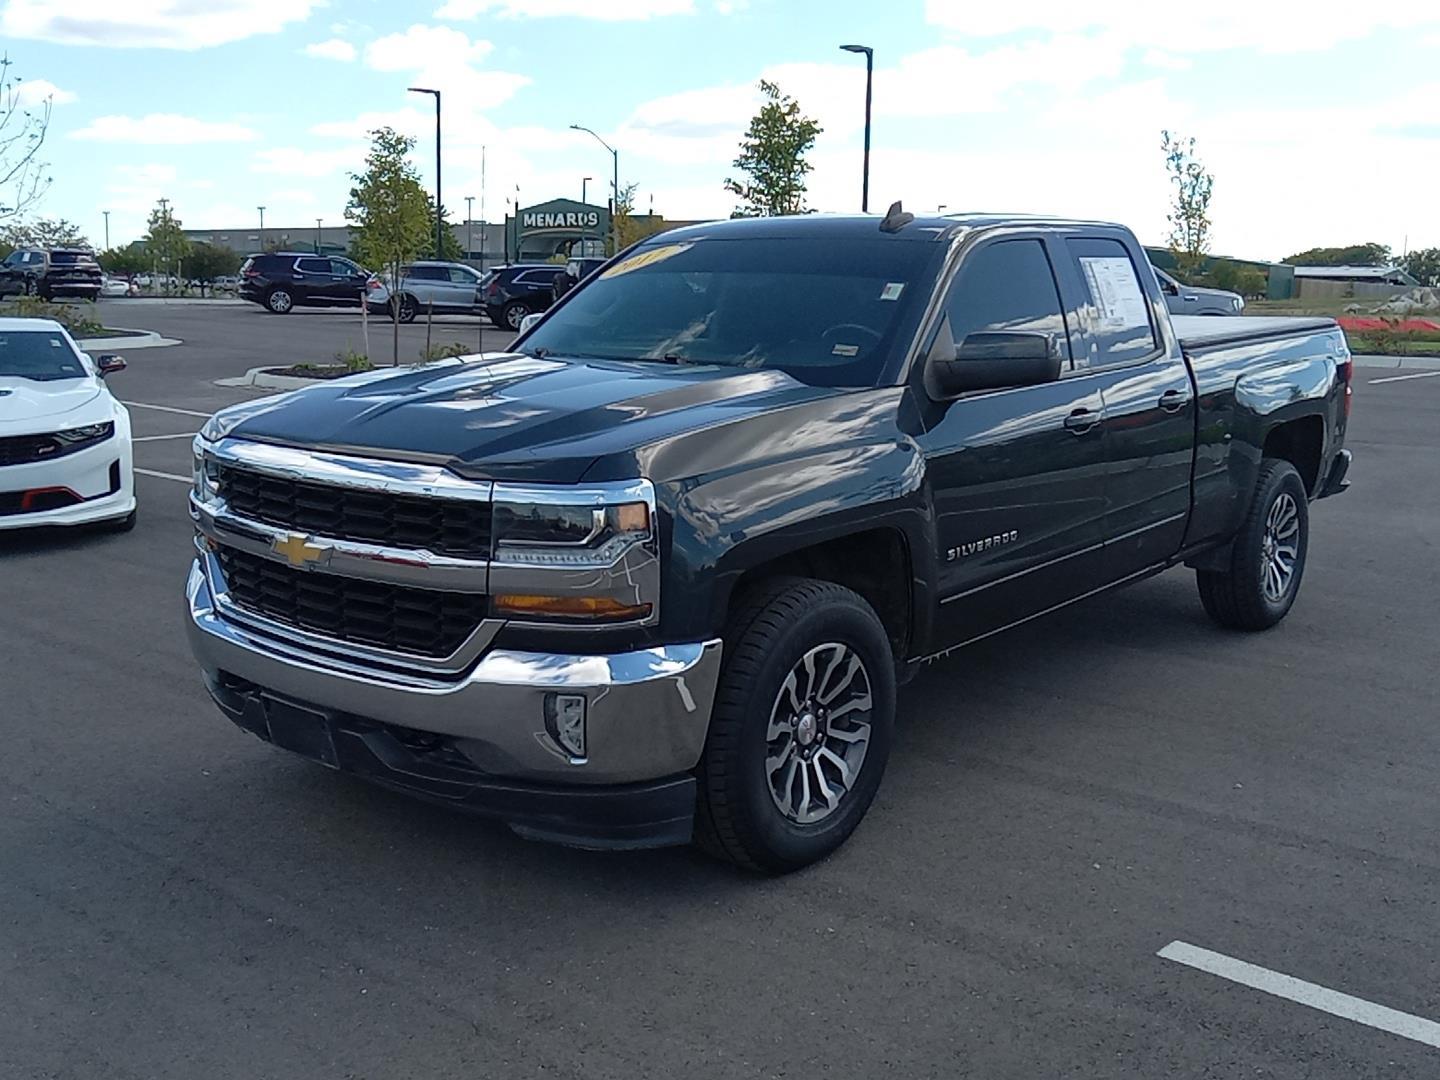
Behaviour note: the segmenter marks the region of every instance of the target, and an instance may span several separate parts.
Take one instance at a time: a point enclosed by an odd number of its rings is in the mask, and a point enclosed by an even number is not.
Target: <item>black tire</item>
[[[294,296],[288,289],[281,287],[273,287],[265,294],[265,308],[273,314],[288,314],[294,309]]]
[[[881,782],[892,740],[895,705],[895,667],[888,635],[872,608],[855,592],[833,583],[800,578],[777,578],[737,599],[724,634],[725,658],[706,742],[698,768],[697,843],[706,852],[751,870],[772,873],[791,872],[826,857],[845,841],[866,813]],[[839,645],[860,659],[870,690],[869,736],[852,783],[823,820],[801,824],[781,811],[767,768],[772,712],[786,707],[781,701],[790,673],[812,650]],[[835,741],[834,728],[816,738],[810,752],[832,745],[844,754],[854,743]],[[799,750],[798,725],[795,736],[783,735]],[[818,689],[823,697],[827,679],[821,678]],[[856,692],[853,673],[846,690]],[[796,785],[785,783],[788,798]]]
[[[392,305],[392,311],[400,323],[410,323],[414,321],[418,312],[418,306],[413,297],[406,294],[401,294],[398,299],[398,304]]]
[[[1217,624],[1230,629],[1257,631],[1272,628],[1288,614],[1298,594],[1308,551],[1308,503],[1305,487],[1297,470],[1288,460],[1263,459],[1249,509],[1232,544],[1228,570],[1197,570],[1197,586],[1205,611]],[[1276,544],[1271,521],[1288,507],[1293,507],[1295,533],[1284,538],[1294,549],[1290,574],[1277,589],[1278,577],[1266,578]]]
[[[23,283],[21,295],[27,297],[35,295],[37,290],[35,280],[27,278]]]
[[[501,310],[500,326],[506,329],[518,332],[521,323],[526,315],[530,313],[527,305],[520,301],[510,301]]]

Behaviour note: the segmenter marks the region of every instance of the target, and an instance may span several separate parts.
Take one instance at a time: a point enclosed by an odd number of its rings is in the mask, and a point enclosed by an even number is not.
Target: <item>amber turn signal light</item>
[[[587,597],[520,595],[496,595],[492,601],[497,614],[512,616],[562,617],[603,620],[639,619],[648,617],[652,609],[650,603],[628,605],[610,597]]]

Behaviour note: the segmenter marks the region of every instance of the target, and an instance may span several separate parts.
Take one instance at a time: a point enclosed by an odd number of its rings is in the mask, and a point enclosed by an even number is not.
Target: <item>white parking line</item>
[[[1440,1047],[1440,1024],[1314,984],[1183,942],[1173,941],[1156,954],[1161,957],[1312,1008],[1434,1047]]]
[[[1370,385],[1393,382],[1435,377],[1440,376],[1440,371],[1427,371],[1367,380]]]
[[[195,432],[183,432],[181,433],[156,435],[148,436],[132,436],[132,442],[144,442],[177,439],[188,438],[194,438]]]
[[[208,419],[213,413],[161,405],[125,401],[121,403],[129,407],[139,407],[159,411]]]
[[[146,476],[171,480],[184,483],[188,485],[193,483],[194,478],[190,476],[147,469],[134,466],[133,471],[137,474]]]

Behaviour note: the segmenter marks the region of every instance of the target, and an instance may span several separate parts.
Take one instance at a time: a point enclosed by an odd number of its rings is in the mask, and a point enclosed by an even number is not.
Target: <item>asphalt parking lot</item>
[[[48,532],[0,539],[0,1078],[754,1077],[1437,1077],[1440,965],[1433,943],[1440,898],[1440,649],[1440,377],[1371,382],[1392,372],[1360,368],[1348,445],[1356,452],[1352,491],[1315,507],[1305,589],[1287,622],[1260,637],[1220,632],[1204,618],[1189,572],[1175,571],[984,642],[931,669],[901,692],[899,740],[877,803],[853,839],[830,861],[782,880],[745,877],[687,850],[601,856],[545,846],[316,768],[238,731],[211,706],[184,643],[181,591],[191,548],[185,498],[190,436],[210,411],[254,393],[213,384],[262,363],[321,361],[359,342],[357,315],[115,303],[101,311],[107,323],[153,328],[185,344],[134,352],[112,388],[134,408],[140,525],[127,536]],[[1348,1012],[1320,993],[1263,993],[1233,960],[1359,1000]],[[434,340],[477,340],[479,322],[456,318]],[[1197,968],[1195,947],[1232,960],[1226,978]],[[403,329],[402,358],[424,345],[420,324]],[[1391,1034],[1379,1005],[1417,1021]]]

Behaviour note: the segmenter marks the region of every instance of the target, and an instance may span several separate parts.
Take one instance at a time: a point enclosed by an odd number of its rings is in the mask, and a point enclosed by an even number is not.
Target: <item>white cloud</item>
[[[1148,48],[1141,57],[1141,63],[1145,66],[1161,70],[1172,71],[1187,71],[1193,66],[1193,60],[1162,49]]]
[[[238,124],[206,121],[177,114],[153,113],[139,118],[120,115],[108,115],[95,118],[89,125],[71,133],[71,139],[151,145],[166,144],[184,144],[252,141],[259,137],[256,131]]]
[[[355,60],[358,52],[352,44],[339,38],[334,38],[324,41],[307,45],[304,50],[305,54],[314,57],[347,62]]]
[[[1133,0],[1030,0],[1026,3],[987,4],[966,0],[926,0],[926,21],[964,34],[967,40],[1019,32],[1074,33],[1102,30],[1120,36],[1131,44],[1157,47],[1175,53],[1247,48],[1272,53],[1321,50],[1366,36],[1378,29],[1440,28],[1440,6],[1425,3],[1357,5],[1346,0],[1312,0],[1301,7],[1291,3],[1244,0],[1210,0],[1197,4],[1138,4]]]
[[[492,43],[482,40],[471,40],[464,32],[448,27],[437,27],[415,24],[402,33],[389,34],[370,43],[365,49],[365,62],[372,69],[385,72],[408,71],[470,64],[484,59],[493,49]]]
[[[474,19],[483,14],[494,14],[504,18],[578,17],[604,21],[634,21],[666,16],[694,14],[695,8],[693,0],[450,0],[434,12],[436,18],[459,21]]]
[[[40,104],[48,98],[55,105],[69,104],[77,100],[77,95],[73,92],[61,89],[52,82],[42,79],[19,81],[14,88],[14,102],[22,108]]]
[[[10,0],[0,15],[0,37],[35,39],[66,45],[89,45],[122,48],[198,49],[281,31],[288,23],[302,21],[324,0],[225,0],[215,3],[198,3],[193,0],[133,0],[127,3],[110,0]]]

